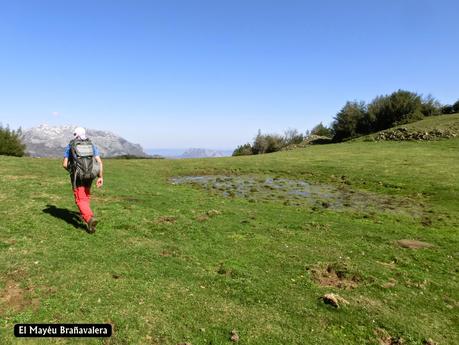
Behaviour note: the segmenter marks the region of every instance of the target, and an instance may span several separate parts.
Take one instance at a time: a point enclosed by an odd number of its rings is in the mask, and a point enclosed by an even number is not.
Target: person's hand
[[[101,177],[100,176],[97,180],[96,184],[97,188],[98,188],[102,187],[103,183],[103,178]]]

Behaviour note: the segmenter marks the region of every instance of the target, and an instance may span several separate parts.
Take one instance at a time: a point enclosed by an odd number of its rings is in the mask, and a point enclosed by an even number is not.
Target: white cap
[[[86,133],[85,129],[81,127],[76,127],[74,131],[74,135],[75,137],[79,137],[80,139],[85,140],[86,138]]]

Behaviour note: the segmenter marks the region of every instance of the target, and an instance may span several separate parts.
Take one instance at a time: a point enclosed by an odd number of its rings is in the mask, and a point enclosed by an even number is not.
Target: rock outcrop
[[[453,138],[457,136],[457,133],[451,130],[447,129],[433,129],[428,131],[410,130],[405,127],[396,128],[387,130],[377,133],[373,138],[374,140],[379,141],[414,141],[423,141],[436,140],[446,138]]]

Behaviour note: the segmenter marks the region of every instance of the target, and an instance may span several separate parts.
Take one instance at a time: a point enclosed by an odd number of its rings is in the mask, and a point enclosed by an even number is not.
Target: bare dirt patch
[[[403,339],[404,338],[391,336],[385,329],[380,328],[376,328],[374,332],[377,337],[378,337],[378,341],[380,345],[401,345],[405,344],[405,343]]]
[[[176,222],[177,220],[178,219],[174,216],[159,216],[155,221],[155,223],[160,224],[172,224]]]
[[[404,248],[415,249],[426,248],[430,248],[434,246],[433,244],[416,240],[402,239],[395,242],[401,247]]]
[[[386,289],[393,288],[396,286],[396,280],[394,278],[390,278],[389,281],[382,285],[382,287]]]
[[[221,215],[221,211],[215,210],[216,209],[212,209],[202,214],[201,214],[195,217],[195,220],[202,222],[209,220],[209,219],[218,215]]]
[[[4,312],[6,310],[13,310],[14,312],[18,312],[31,307],[32,309],[36,310],[39,306],[39,298],[30,298],[31,289],[24,289],[20,287],[18,283],[12,280],[8,280],[5,287],[0,294],[0,311]]]
[[[197,216],[196,215],[195,220],[200,222],[204,222],[210,219],[210,217],[206,214],[202,214]]]
[[[334,287],[342,289],[351,289],[356,288],[361,279],[357,274],[350,273],[346,265],[338,263],[328,264],[328,265],[324,267],[312,268],[311,273],[312,278],[318,285],[323,286]]]

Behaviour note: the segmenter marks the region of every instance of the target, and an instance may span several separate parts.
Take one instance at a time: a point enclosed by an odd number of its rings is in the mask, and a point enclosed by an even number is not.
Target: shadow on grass
[[[85,225],[82,221],[78,212],[72,211],[65,208],[59,208],[54,205],[52,205],[48,204],[43,210],[43,212],[51,215],[52,216],[63,220],[69,224],[74,226],[75,228],[80,229],[86,230],[86,226]]]

